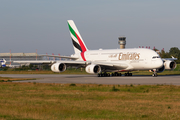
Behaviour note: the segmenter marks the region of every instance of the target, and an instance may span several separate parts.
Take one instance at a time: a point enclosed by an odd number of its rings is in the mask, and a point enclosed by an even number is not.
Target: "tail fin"
[[[77,29],[75,24],[73,20],[68,20],[68,24],[70,32],[70,33],[72,40],[73,45],[75,53],[79,53],[83,52],[83,53],[88,50],[78,30],[79,29]]]
[[[1,66],[4,67],[6,67],[5,63],[6,65],[6,60],[3,58],[0,62],[1,62]]]

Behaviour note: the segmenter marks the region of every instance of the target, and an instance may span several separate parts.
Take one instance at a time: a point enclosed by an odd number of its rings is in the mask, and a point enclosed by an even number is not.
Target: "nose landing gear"
[[[157,77],[157,71],[155,69],[154,72],[152,75],[153,77]]]

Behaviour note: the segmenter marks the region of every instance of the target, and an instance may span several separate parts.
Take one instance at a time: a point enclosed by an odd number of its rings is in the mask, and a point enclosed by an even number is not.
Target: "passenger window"
[[[158,56],[153,56],[152,59],[159,58],[161,57]]]

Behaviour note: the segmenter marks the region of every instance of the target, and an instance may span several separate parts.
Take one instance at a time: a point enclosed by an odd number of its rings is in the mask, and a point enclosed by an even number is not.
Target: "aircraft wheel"
[[[101,77],[104,77],[104,73],[103,74],[102,72]]]
[[[153,77],[157,77],[157,73],[153,73],[152,75]]]
[[[100,77],[100,74],[98,72],[98,77]]]
[[[110,77],[110,73],[108,73],[107,76]]]
[[[104,76],[105,77],[109,76],[108,75],[105,71]]]
[[[155,77],[155,74],[152,74],[153,77]]]

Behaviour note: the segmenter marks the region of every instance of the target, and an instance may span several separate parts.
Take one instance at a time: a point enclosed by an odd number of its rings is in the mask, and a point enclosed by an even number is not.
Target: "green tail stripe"
[[[69,24],[68,22],[69,29],[72,35],[73,34],[77,39],[76,33],[75,32]]]

